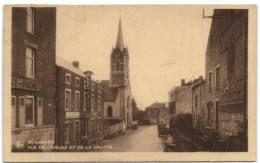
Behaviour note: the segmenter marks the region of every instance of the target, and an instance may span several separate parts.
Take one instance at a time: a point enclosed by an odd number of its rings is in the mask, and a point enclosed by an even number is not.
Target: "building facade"
[[[201,76],[198,78],[193,80],[186,83],[184,79],[181,80],[181,86],[176,86],[168,93],[169,97],[169,105],[170,113],[171,115],[186,114],[192,114],[192,87],[197,83],[203,80],[203,77]]]
[[[163,110],[164,112],[165,107],[165,103],[160,103],[156,102],[147,107],[145,109],[146,116],[145,116],[147,121],[148,119],[151,125],[152,124],[157,124],[161,121],[160,120],[163,121],[163,119],[160,119],[159,119],[160,111]],[[164,115],[162,112],[161,117],[162,118],[163,118],[163,114]]]
[[[42,140],[47,141],[46,145],[53,145],[55,140],[56,107],[55,102],[55,85],[56,81],[55,66],[56,27],[56,8],[49,7],[43,8],[12,7],[12,12],[12,59],[11,63],[12,67],[11,86],[11,109],[12,107],[11,116],[11,138],[13,147],[15,148],[15,143],[27,145],[29,141]]]
[[[74,65],[57,56],[56,59],[56,63],[57,67],[56,68],[57,86],[56,90],[57,108],[56,117],[57,115],[57,130],[56,145],[80,145],[81,137],[80,138],[81,133],[80,128],[81,127],[80,120],[80,113],[83,108],[84,104],[83,104],[85,92],[84,89],[84,80],[85,82],[84,73],[78,67],[79,63],[75,62],[74,61]]]
[[[61,58],[57,56],[56,62],[57,68],[57,126],[58,130],[57,139],[57,144],[62,145],[84,145],[96,142],[103,139],[103,114],[104,110],[103,93],[103,88],[100,82],[93,81],[87,72],[86,73],[79,69],[79,62],[75,61],[75,62],[70,63]]]
[[[206,112],[205,111],[205,80],[199,82],[192,87],[192,118],[193,128],[198,130],[202,130],[204,128],[205,124],[205,113],[208,113]]]
[[[206,55],[206,74],[207,102],[206,104],[209,112],[211,112],[212,118],[208,123],[208,125],[218,132],[222,138],[226,139],[230,136],[247,135],[247,68],[247,60],[248,54],[247,50],[248,38],[248,10],[226,10],[216,9],[213,14],[213,18],[211,26]]]

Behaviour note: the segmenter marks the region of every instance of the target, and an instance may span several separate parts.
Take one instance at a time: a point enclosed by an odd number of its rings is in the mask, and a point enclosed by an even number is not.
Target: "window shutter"
[[[16,128],[16,98],[17,97],[13,96],[11,98],[11,126],[12,130],[14,128]]]
[[[43,123],[43,99],[42,98],[38,98],[37,101],[37,125],[42,125]]]
[[[25,126],[25,98],[20,96],[19,99],[19,126],[20,128]]]

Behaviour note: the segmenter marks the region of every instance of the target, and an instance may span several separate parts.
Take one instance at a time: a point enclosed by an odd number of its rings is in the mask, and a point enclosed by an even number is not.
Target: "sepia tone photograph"
[[[29,154],[57,154],[61,157],[75,154],[89,156],[97,153],[109,157],[113,153],[149,153],[154,155],[153,160],[158,161],[164,155],[176,157],[171,160],[183,160],[182,156],[211,153],[217,156],[198,160],[216,160],[222,154],[229,157],[225,160],[236,161],[240,156],[252,154],[252,157],[243,157],[249,161],[255,159],[256,126],[255,119],[256,105],[255,101],[256,75],[256,6],[158,5],[110,5],[74,6],[10,5],[4,7],[4,59],[4,84],[6,96],[3,96],[5,121],[4,126],[4,140],[9,147],[5,149],[10,161],[16,156]],[[88,157],[81,159],[86,162]],[[145,154],[144,159],[149,160]]]

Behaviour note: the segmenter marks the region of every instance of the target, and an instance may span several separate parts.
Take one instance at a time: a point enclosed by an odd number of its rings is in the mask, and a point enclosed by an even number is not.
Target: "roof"
[[[84,77],[85,76],[83,71],[79,69],[74,67],[72,64],[72,63],[69,62],[62,58],[58,56],[56,56],[56,65],[60,67],[64,68],[78,75],[80,75]]]
[[[169,93],[169,94],[176,93],[190,86],[175,86]]]
[[[124,47],[123,36],[121,23],[121,19],[120,17],[119,24],[118,31],[116,44],[116,48],[120,49],[122,52],[124,49]]]
[[[163,103],[158,103],[156,102],[151,105],[147,107],[146,106],[146,110],[148,108],[160,108],[165,104]]]
[[[116,99],[117,94],[118,90],[118,88],[116,88],[110,87],[109,82],[109,80],[102,80],[101,83],[104,88],[104,101],[115,101]]]

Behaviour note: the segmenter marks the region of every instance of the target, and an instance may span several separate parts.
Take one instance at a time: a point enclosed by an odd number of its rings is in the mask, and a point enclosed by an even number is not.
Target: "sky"
[[[57,7],[57,23],[56,54],[70,62],[77,60],[80,62],[80,69],[84,71],[89,70],[94,71],[94,80],[108,80],[110,71],[110,56],[112,48],[115,46],[118,28],[119,18],[121,17],[124,44],[128,47],[130,62],[130,80],[132,91],[132,95],[135,99],[139,108],[143,110],[148,106],[155,102],[168,102],[168,92],[175,86],[180,85],[182,79],[188,81],[197,78],[201,75],[205,76],[205,55],[208,37],[211,23],[211,19],[202,19],[202,12],[204,7],[206,16],[211,16],[213,12],[212,7],[202,6],[159,5],[107,6],[61,6]]]

